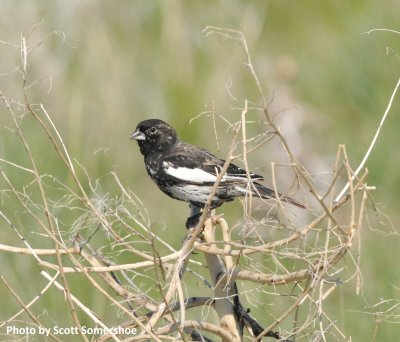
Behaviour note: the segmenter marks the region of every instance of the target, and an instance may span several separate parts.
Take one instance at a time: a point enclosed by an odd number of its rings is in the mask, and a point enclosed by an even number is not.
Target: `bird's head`
[[[176,132],[170,125],[163,121],[158,119],[151,119],[140,122],[137,126],[135,131],[130,138],[137,141],[139,145],[141,153],[144,155],[146,155],[152,152],[160,152],[168,150],[172,146],[174,145],[177,140],[177,136]]]

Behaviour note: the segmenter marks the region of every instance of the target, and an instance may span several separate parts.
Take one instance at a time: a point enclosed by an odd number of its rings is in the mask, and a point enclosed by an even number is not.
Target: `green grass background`
[[[183,235],[187,205],[162,196],[146,175],[138,147],[128,139],[138,121],[153,117],[164,119],[174,126],[182,138],[224,156],[231,136],[222,120],[218,121],[219,150],[214,136],[211,118],[203,116],[189,124],[189,119],[211,109],[235,122],[241,113],[231,107],[242,106],[244,98],[259,103],[257,91],[243,64],[245,55],[237,43],[214,36],[205,38],[202,30],[209,25],[243,30],[246,36],[254,63],[268,98],[274,100],[276,110],[286,123],[297,122],[300,146],[296,146],[297,156],[315,176],[331,170],[338,144],[345,144],[353,167],[357,166],[374,134],[400,73],[400,35],[386,32],[363,33],[375,28],[399,29],[400,2],[396,1],[243,1],[45,1],[23,1],[2,0],[0,14],[0,91],[17,101],[22,101],[19,49],[3,42],[19,45],[21,32],[29,32],[33,26],[39,24],[28,38],[31,46],[43,42],[28,54],[28,81],[35,82],[29,92],[32,103],[43,103],[59,129],[72,157],[81,163],[94,180],[114,171],[119,175],[124,185],[134,191],[147,207],[155,231],[178,249]],[[391,218],[393,226],[382,216],[370,210],[371,224],[361,232],[361,268],[363,276],[363,292],[356,296],[354,283],[350,282],[340,287],[328,301],[330,316],[353,341],[371,340],[375,330],[377,341],[394,341],[400,337],[399,310],[391,310],[392,316],[380,322],[382,316],[370,314],[382,308],[371,309],[371,305],[387,299],[393,305],[400,300],[400,270],[398,266],[399,236],[390,234],[399,223],[400,155],[398,151],[400,119],[398,96],[367,165],[369,172],[368,183],[377,187],[373,198],[378,207]],[[2,252],[0,256],[1,273],[26,302],[30,300],[44,284],[37,274],[38,268],[29,257],[12,255]],[[42,169],[68,183],[69,178],[37,124],[29,117],[24,117],[22,126]],[[3,104],[0,108],[0,157],[29,166],[22,144],[3,126],[12,126],[10,117]],[[59,306],[60,294],[55,290],[48,293],[34,310],[68,324],[69,316],[64,306]],[[72,287],[86,304],[101,312],[110,310],[78,275],[71,276]],[[257,172],[270,175],[270,162],[276,161],[276,154],[269,155],[268,146],[250,158],[249,163]],[[7,294],[0,297],[0,320],[5,320],[19,308],[14,298]],[[4,221],[0,220],[2,242],[17,246],[20,242]],[[16,204],[11,197],[1,196],[2,209],[12,215]],[[19,173],[1,163],[9,178],[17,184],[25,184]],[[229,220],[236,222],[238,204],[229,204],[224,212]],[[26,217],[21,219],[30,239],[41,239],[31,232]],[[227,82],[232,85],[231,92],[239,101],[232,100],[226,89]],[[252,120],[263,120],[261,113],[251,112]],[[250,133],[260,133],[255,125],[250,127]],[[0,284],[1,293],[8,293],[4,286]]]

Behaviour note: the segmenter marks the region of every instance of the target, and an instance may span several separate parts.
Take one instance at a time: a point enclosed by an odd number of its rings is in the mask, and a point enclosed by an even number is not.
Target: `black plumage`
[[[131,135],[131,139],[137,140],[140,150],[144,157],[145,166],[149,175],[162,191],[173,198],[191,203],[194,207],[203,208],[211,193],[218,175],[222,171],[225,161],[217,157],[208,151],[190,144],[180,141],[177,137],[176,131],[164,121],[156,119],[144,120],[138,124],[135,132]],[[276,198],[296,206],[304,208],[304,206],[291,198],[279,194],[257,182],[263,180],[262,176],[252,173],[247,175],[245,170],[231,163],[221,180],[211,203],[211,208],[215,208],[227,201],[231,201],[236,197],[244,197],[251,191],[252,195],[267,199]],[[252,181],[249,187],[249,177]]]

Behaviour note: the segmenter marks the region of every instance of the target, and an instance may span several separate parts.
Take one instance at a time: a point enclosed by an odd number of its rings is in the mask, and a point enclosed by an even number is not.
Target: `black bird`
[[[197,208],[197,214],[189,218],[186,224],[188,228],[197,222],[201,211],[211,194],[218,175],[222,170],[225,162],[208,151],[190,144],[180,141],[177,137],[176,131],[167,123],[158,119],[149,119],[139,123],[135,131],[130,138],[137,141],[144,159],[147,172],[152,179],[164,193],[173,198],[191,203],[193,213],[193,207]],[[229,164],[227,171],[222,178],[212,199],[211,204],[212,210],[227,201],[231,201],[236,197],[246,196],[250,191],[252,195],[267,199],[276,198],[301,208],[306,207],[289,197],[281,195],[257,182],[263,180],[262,176],[252,173],[248,174],[253,184],[249,185],[249,180],[245,170],[233,164]]]

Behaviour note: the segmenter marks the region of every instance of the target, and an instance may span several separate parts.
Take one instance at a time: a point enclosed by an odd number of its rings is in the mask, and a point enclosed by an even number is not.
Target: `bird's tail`
[[[253,190],[253,195],[258,196],[260,196],[265,199],[278,199],[286,203],[305,209],[306,207],[302,204],[295,200],[289,197],[276,192],[266,187],[261,184],[257,183],[254,182],[253,184],[255,188]]]

